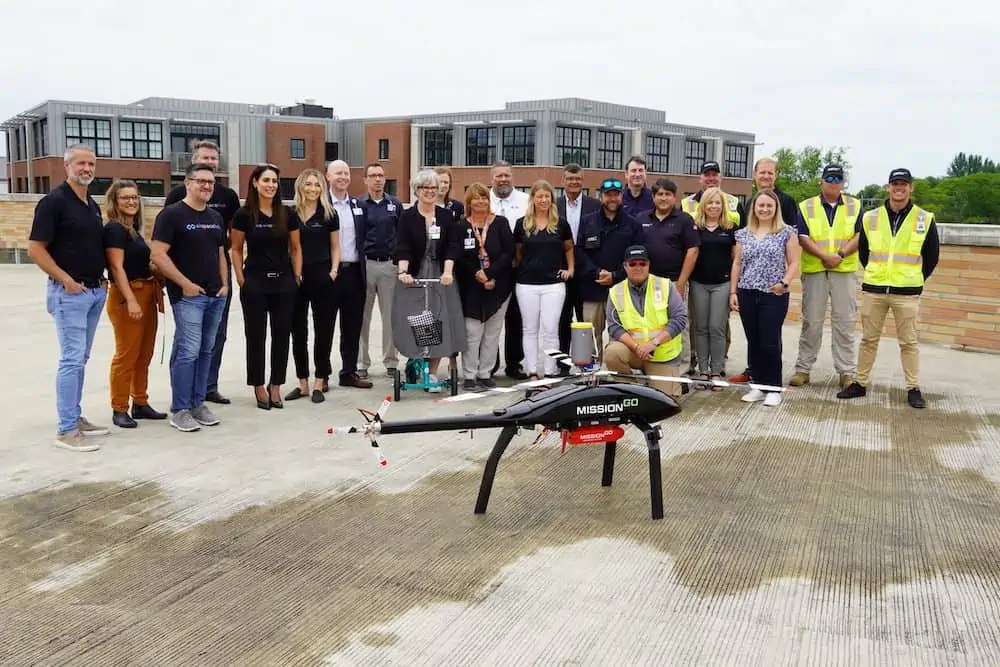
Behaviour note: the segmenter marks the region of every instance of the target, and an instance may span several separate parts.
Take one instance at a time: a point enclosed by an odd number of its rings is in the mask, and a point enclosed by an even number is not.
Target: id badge
[[[428,228],[428,237],[432,240],[439,240],[441,232],[440,227],[436,225],[433,225]]]
[[[362,209],[359,207],[354,207],[353,210],[353,214],[356,215],[362,215]]]
[[[390,214],[391,213],[395,212],[396,208],[394,203],[390,203],[388,204],[387,205],[387,210]]]
[[[465,250],[474,250],[476,247],[476,240],[473,238],[465,238],[463,246]]]

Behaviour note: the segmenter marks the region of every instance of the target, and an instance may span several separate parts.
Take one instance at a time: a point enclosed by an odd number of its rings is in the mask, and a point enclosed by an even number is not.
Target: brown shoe
[[[853,381],[853,375],[846,373],[841,373],[839,379],[839,385],[840,389],[846,389]]]
[[[356,373],[350,373],[340,376],[339,382],[340,386],[368,389],[373,387],[373,383],[369,380],[360,378]]]
[[[796,372],[789,381],[789,385],[794,387],[798,387],[803,386],[808,384],[810,380],[809,374],[804,372]]]

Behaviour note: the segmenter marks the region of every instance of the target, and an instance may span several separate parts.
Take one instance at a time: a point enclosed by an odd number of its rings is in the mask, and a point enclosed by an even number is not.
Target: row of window
[[[164,158],[163,128],[161,123],[130,120],[119,120],[118,128],[119,157],[129,159],[145,159],[160,160]],[[91,146],[98,158],[113,158],[111,119],[101,119],[66,117],[65,122],[65,133],[67,145],[79,143]],[[181,153],[190,152],[192,143],[202,140],[209,140],[220,144],[220,128],[215,125],[180,124],[171,126],[170,137],[170,152]],[[43,155],[47,153],[43,148],[40,152],[36,136],[36,155]]]
[[[576,163],[585,168],[591,168],[591,138],[594,131],[586,128],[557,126],[555,136],[555,165]],[[512,165],[535,165],[536,130],[534,126],[502,127],[500,157]],[[489,166],[498,159],[498,127],[471,127],[466,129],[466,166]],[[624,132],[597,130],[594,168],[615,170],[624,168]],[[423,134],[424,166],[448,165],[453,163],[453,129],[426,129]],[[648,172],[668,173],[671,139],[665,136],[647,135],[645,139],[645,156]],[[725,144],[723,172],[726,177],[749,178],[749,147],[745,145]],[[686,139],[684,143],[684,174],[699,174],[701,166],[708,158],[708,142],[703,140]],[[388,140],[380,140],[379,159],[388,159]],[[382,155],[382,141],[385,141],[385,156]]]

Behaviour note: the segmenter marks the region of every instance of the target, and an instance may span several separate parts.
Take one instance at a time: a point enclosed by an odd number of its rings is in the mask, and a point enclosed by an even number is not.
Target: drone
[[[424,419],[384,421],[392,402],[387,396],[377,411],[358,409],[366,422],[360,425],[329,428],[328,435],[362,434],[369,439],[380,468],[388,467],[388,462],[377,442],[378,436],[439,431],[471,431],[484,428],[501,429],[486,462],[474,510],[475,515],[486,512],[500,459],[517,432],[522,428],[543,430],[536,441],[548,433],[560,432],[564,454],[567,446],[605,445],[601,486],[608,487],[612,484],[617,443],[625,436],[625,426],[632,425],[643,433],[648,451],[651,515],[653,520],[663,519],[663,506],[660,449],[662,432],[658,423],[680,413],[682,409],[675,400],[660,390],[640,384],[636,381],[658,381],[759,389],[763,391],[789,391],[788,387],[653,375],[629,374],[601,369],[593,363],[582,366],[558,350],[546,350],[559,364],[577,371],[566,376],[528,381],[511,386],[441,398],[437,403],[450,403],[481,399],[489,395],[525,392],[523,397],[507,407],[498,407],[488,412]]]

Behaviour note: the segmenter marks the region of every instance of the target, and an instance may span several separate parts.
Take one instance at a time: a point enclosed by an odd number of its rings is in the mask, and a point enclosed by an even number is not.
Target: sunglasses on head
[[[839,176],[826,176],[823,180],[827,183],[839,184],[843,182],[843,178]]]
[[[616,179],[610,179],[602,182],[601,188],[602,190],[613,189],[622,189],[623,185],[621,181]]]

